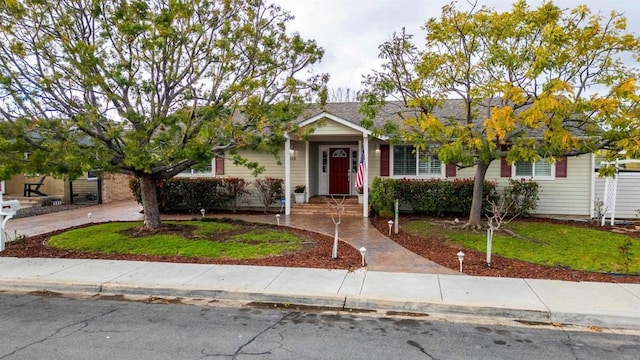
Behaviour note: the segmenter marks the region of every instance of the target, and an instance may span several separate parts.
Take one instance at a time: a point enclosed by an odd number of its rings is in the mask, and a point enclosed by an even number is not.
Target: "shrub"
[[[245,179],[241,178],[224,178],[222,181],[222,185],[220,190],[221,194],[222,202],[224,206],[234,212],[236,212],[241,203],[245,200],[247,196],[251,193],[248,189],[248,184]]]
[[[259,197],[260,201],[264,207],[265,215],[269,211],[271,204],[281,199],[283,195],[283,188],[284,180],[282,179],[266,177],[268,178],[256,179],[255,182],[255,186],[258,192]]]
[[[248,194],[247,185],[244,179],[230,178],[173,178],[166,180],[157,182],[156,191],[158,197],[159,211],[164,212],[186,211],[193,213],[197,213],[202,209],[210,210],[224,208],[228,208],[235,211],[243,198]],[[137,202],[141,203],[140,185],[138,179],[134,178],[130,180],[130,187]]]
[[[538,193],[539,185],[537,182],[523,179],[519,180],[510,179],[507,187],[503,190],[502,197],[505,204],[508,204],[508,212],[509,216],[528,216],[532,210],[534,210],[537,206],[537,202],[539,198]]]
[[[401,206],[411,208],[412,212],[439,216],[457,214],[466,214],[470,211],[473,193],[473,179],[458,179],[451,181],[435,179],[431,180],[387,179],[375,178],[372,183],[371,200],[375,212],[381,215],[387,211],[393,212],[393,204],[395,199],[399,200]],[[486,206],[488,199],[496,198],[496,182],[484,182],[483,198]]]
[[[370,192],[370,200],[373,211],[380,215],[385,210],[393,213],[394,199],[395,201],[395,185],[396,181],[393,179],[384,179],[377,177],[372,181]]]

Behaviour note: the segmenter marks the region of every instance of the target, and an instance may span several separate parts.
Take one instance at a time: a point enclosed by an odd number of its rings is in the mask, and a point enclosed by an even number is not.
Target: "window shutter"
[[[456,177],[457,169],[456,165],[454,164],[447,164],[446,167],[446,177]]]
[[[224,175],[224,158],[222,157],[216,157],[215,160],[215,174],[216,176],[220,175]]]
[[[566,178],[567,176],[567,157],[563,156],[563,157],[558,158],[555,164],[555,176],[557,177]]]
[[[381,143],[380,148],[380,176],[390,176],[390,149],[389,145],[382,145]]]
[[[501,166],[500,175],[502,177],[511,177],[512,170],[512,166],[508,164],[505,158],[501,158],[500,161]]]

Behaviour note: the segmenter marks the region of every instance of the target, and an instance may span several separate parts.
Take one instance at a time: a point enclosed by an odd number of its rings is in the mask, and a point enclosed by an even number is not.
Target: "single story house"
[[[290,134],[277,159],[271,154],[255,153],[240,149],[239,154],[263,165],[266,171],[259,176],[285,179],[285,197],[282,207],[285,214],[292,214],[293,190],[298,185],[305,185],[305,201],[314,196],[357,196],[359,190],[355,187],[357,170],[363,153],[365,166],[361,213],[363,217],[368,217],[369,186],[375,177],[418,179],[466,179],[474,177],[475,168],[457,169],[454,165],[444,164],[431,154],[415,153],[412,145],[394,145],[382,138],[373,136],[371,132],[360,125],[363,116],[359,113],[360,103],[329,103],[322,107],[312,106],[299,118],[299,125],[313,128],[306,140]],[[595,204],[604,197],[604,179],[598,176],[595,154],[586,154],[580,156],[564,158],[554,164],[521,162],[511,165],[503,161],[493,161],[486,175],[486,180],[496,181],[500,187],[508,184],[508,179],[532,179],[539,183],[539,200],[535,215],[595,217]],[[66,203],[90,200],[103,203],[133,199],[129,186],[129,177],[121,174],[89,174],[72,182],[47,176],[40,190],[47,195],[60,198]],[[615,213],[617,218],[636,218],[640,207],[640,171],[628,169],[620,173]],[[179,175],[185,177],[239,177],[251,181],[255,178],[247,168],[234,165],[230,159],[220,157],[212,160],[211,165],[202,171],[187,170]],[[4,194],[19,197],[23,196],[24,184],[37,182],[42,178],[17,175],[5,183]],[[404,110],[398,103],[388,103],[375,121],[380,123]],[[435,116],[461,111],[461,103],[449,100]],[[254,193],[248,200],[247,207],[261,207],[258,197]]]
[[[371,132],[360,125],[363,116],[359,113],[360,103],[329,103],[322,107],[312,107],[300,119],[300,127],[313,126],[313,131],[305,140],[290,134],[279,156],[284,161],[280,163],[271,155],[239,150],[240,154],[263,165],[267,169],[260,177],[282,178],[285,182],[285,192],[284,211],[287,215],[292,213],[292,191],[298,184],[306,187],[305,199],[320,195],[353,196],[359,194],[355,185],[358,166],[363,152],[365,165],[363,193],[362,217],[368,217],[369,185],[374,177],[418,179],[462,179],[474,177],[475,168],[458,169],[453,165],[443,164],[434,155],[415,153],[412,145],[394,145],[381,138],[373,136]],[[554,164],[521,162],[511,165],[503,161],[494,161],[487,172],[486,180],[495,181],[501,186],[505,186],[509,179],[532,179],[539,183],[539,198],[538,206],[534,213],[538,215],[594,217],[594,202],[603,195],[598,185],[604,180],[598,178],[593,153],[579,156],[564,158]],[[249,170],[241,166],[236,166],[226,159],[217,157],[206,171],[184,173],[180,176],[221,176],[254,179]],[[392,102],[380,113],[378,121],[397,113]],[[439,111],[456,111],[448,107],[460,107],[459,103],[452,101]],[[632,217],[636,215],[627,211],[617,213],[616,217]],[[255,198],[250,200],[250,204],[259,204]],[[640,194],[640,188],[635,193]]]

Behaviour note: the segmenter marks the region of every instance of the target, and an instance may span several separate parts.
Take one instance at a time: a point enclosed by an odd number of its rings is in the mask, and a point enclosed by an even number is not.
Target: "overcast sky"
[[[440,16],[442,6],[450,3],[450,0],[271,0],[293,14],[296,18],[287,26],[290,32],[298,31],[304,38],[314,39],[326,50],[321,64],[315,67],[314,71],[329,73],[331,77],[329,84],[330,88],[349,88],[353,90],[361,89],[362,74],[370,74],[372,69],[378,69],[380,62],[378,58],[378,46],[389,38],[393,32],[399,32],[404,26],[408,34],[414,34],[417,41],[425,34],[420,30],[427,19]],[[607,16],[612,10],[624,13],[628,21],[628,29],[636,35],[640,35],[640,0],[555,0],[555,4],[563,8],[573,8],[579,4],[586,4],[594,13],[599,11]],[[513,1],[497,0],[479,0],[479,5],[485,5],[500,10],[508,10]],[[538,0],[528,0],[529,5],[534,7],[542,2]],[[465,8],[466,1],[460,0],[459,7]]]

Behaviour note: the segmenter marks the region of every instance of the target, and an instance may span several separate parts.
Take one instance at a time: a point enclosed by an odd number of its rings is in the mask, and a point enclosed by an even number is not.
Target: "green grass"
[[[175,234],[161,234],[137,237],[127,235],[127,231],[142,225],[141,223],[107,223],[68,231],[52,237],[48,243],[50,247],[88,252],[142,255],[154,255],[214,258],[245,259],[257,258],[277,255],[300,250],[304,239],[286,232],[271,230],[254,230],[251,226],[244,234],[242,226],[224,223],[192,221],[188,222],[167,222],[167,224],[181,224],[193,227],[193,236],[188,238]]]
[[[629,273],[640,273],[640,241],[631,238],[631,252],[630,261],[626,261],[619,248],[630,238],[626,235],[567,225],[520,221],[513,221],[504,227],[518,234],[521,238],[514,237],[502,232],[497,232],[494,236],[492,246],[492,253],[508,258],[546,265],[567,267],[576,270],[581,270],[597,272],[627,273],[627,264]],[[426,220],[415,220],[402,225],[404,231],[420,236],[428,232],[440,231],[449,242],[461,245],[465,248],[485,252],[487,247],[486,232],[475,233],[458,229],[443,229]]]

